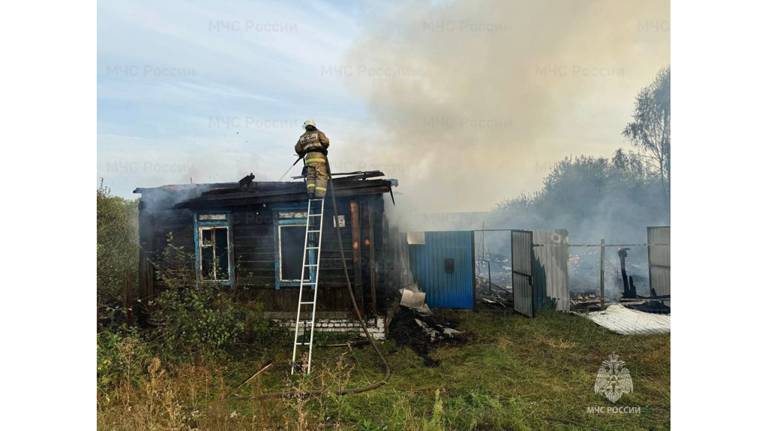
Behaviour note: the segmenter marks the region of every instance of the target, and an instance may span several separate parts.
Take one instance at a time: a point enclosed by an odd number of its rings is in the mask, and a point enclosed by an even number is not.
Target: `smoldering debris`
[[[389,337],[395,341],[398,346],[408,346],[423,359],[424,365],[428,367],[436,367],[440,362],[429,355],[437,345],[448,343],[455,343],[460,344],[466,342],[467,338],[466,334],[462,331],[455,329],[456,323],[442,317],[431,314],[421,313],[413,309],[399,306],[389,325]]]
[[[495,285],[510,287],[512,284],[512,268],[510,258],[510,253],[507,249],[506,254],[486,252],[483,257],[476,260],[476,267],[479,273],[483,274],[482,278],[487,280],[488,276]]]
[[[601,310],[603,301],[601,299],[596,293],[592,292],[593,293],[572,294],[570,301],[571,301],[570,306],[571,311],[578,312],[588,312]]]
[[[605,296],[607,301],[616,302],[623,298],[629,298],[651,294],[648,277],[647,249],[643,246],[630,247],[621,245],[606,245],[605,250],[603,268],[605,276]],[[599,293],[599,284],[601,267],[599,243],[589,244],[569,244],[568,276],[569,290],[572,294],[572,298],[579,295],[586,296]]]
[[[624,303],[623,305],[626,307],[634,310],[657,314],[670,314],[671,310],[671,307],[666,305],[663,301],[651,300],[642,301],[633,303]]]
[[[514,305],[514,295],[512,289],[504,287],[494,283],[483,277],[477,277],[475,285],[475,293],[477,296],[479,304],[485,308],[496,309],[508,309],[512,310]]]

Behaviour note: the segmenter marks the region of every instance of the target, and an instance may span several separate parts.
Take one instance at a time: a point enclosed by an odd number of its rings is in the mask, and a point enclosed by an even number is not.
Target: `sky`
[[[98,68],[97,175],[117,196],[134,197],[133,188],[185,183],[230,182],[253,172],[258,180],[277,180],[295,159],[293,148],[304,120],[313,119],[331,140],[330,157],[334,171],[379,169],[399,180],[398,197],[432,211],[479,211],[491,209],[500,201],[537,190],[550,167],[565,156],[583,154],[605,156],[628,144],[619,134],[631,117],[633,98],[669,61],[669,1],[546,0],[352,1],[134,1],[102,1],[98,3]]]

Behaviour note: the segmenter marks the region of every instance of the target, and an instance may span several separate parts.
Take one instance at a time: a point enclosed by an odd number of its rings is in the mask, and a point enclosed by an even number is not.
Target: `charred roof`
[[[237,206],[246,206],[265,203],[297,201],[306,199],[306,188],[303,181],[262,182],[241,180],[240,182],[200,184],[167,185],[158,187],[134,189],[134,193],[142,194],[142,201],[155,208],[198,209],[221,208]],[[332,179],[337,197],[392,193],[392,187],[399,185],[395,179],[384,179],[384,173],[380,171],[362,171],[334,174]]]

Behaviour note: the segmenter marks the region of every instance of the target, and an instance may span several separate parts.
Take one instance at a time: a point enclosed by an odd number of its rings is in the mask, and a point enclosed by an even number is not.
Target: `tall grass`
[[[380,379],[377,358],[370,347],[339,349],[317,348],[312,376],[291,376],[289,370],[289,343],[227,359],[208,358],[190,362],[172,363],[145,356],[133,341],[127,341],[129,347],[114,350],[120,364],[143,360],[140,366],[130,366],[132,375],[115,378],[99,390],[99,425],[101,429],[300,430],[350,429],[375,430],[494,430],[559,429],[669,429],[669,335],[630,337],[615,335],[580,317],[547,312],[534,319],[477,313],[453,313],[448,317],[473,334],[468,344],[440,346],[433,354],[441,361],[437,368],[426,368],[413,351],[387,342],[382,346],[395,373],[389,383],[378,390],[350,396],[334,396],[334,389],[363,385]],[[614,405],[593,392],[595,374],[602,360],[615,351],[626,362],[635,383],[635,392],[625,395],[616,405],[641,406],[641,414],[597,415],[587,412],[588,406]],[[260,399],[261,394],[277,391],[304,391],[312,389],[326,392],[321,396]],[[232,394],[232,390],[253,374],[268,357],[275,360],[272,368]]]

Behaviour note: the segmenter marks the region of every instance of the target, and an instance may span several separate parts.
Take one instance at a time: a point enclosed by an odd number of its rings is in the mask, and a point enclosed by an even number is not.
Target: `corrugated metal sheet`
[[[556,311],[570,311],[570,300],[568,286],[568,260],[569,256],[568,243],[568,231],[563,229],[557,230],[533,230],[534,254],[534,283],[536,292],[541,292],[548,298],[555,301]]]
[[[528,277],[517,274],[513,274],[514,310],[528,317],[533,317],[533,300],[532,296],[533,290]]]
[[[608,305],[606,310],[589,313],[585,316],[597,324],[617,333],[625,335],[640,335],[661,334],[670,332],[670,315],[648,313],[630,309],[618,304]]]
[[[410,264],[415,279],[420,288],[426,293],[426,300],[428,305],[433,308],[455,308],[474,309],[474,236],[472,231],[453,231],[451,232],[425,232],[424,245],[409,245]]]
[[[654,226],[647,228],[648,241],[648,253],[649,273],[650,287],[654,290],[657,295],[670,295],[671,288],[670,275],[671,268],[670,261],[670,249],[671,245],[670,238],[670,226]]]
[[[530,317],[534,317],[534,295],[532,259],[532,250],[533,240],[531,231],[517,231],[515,230],[511,232],[512,238],[512,279],[515,311]]]

